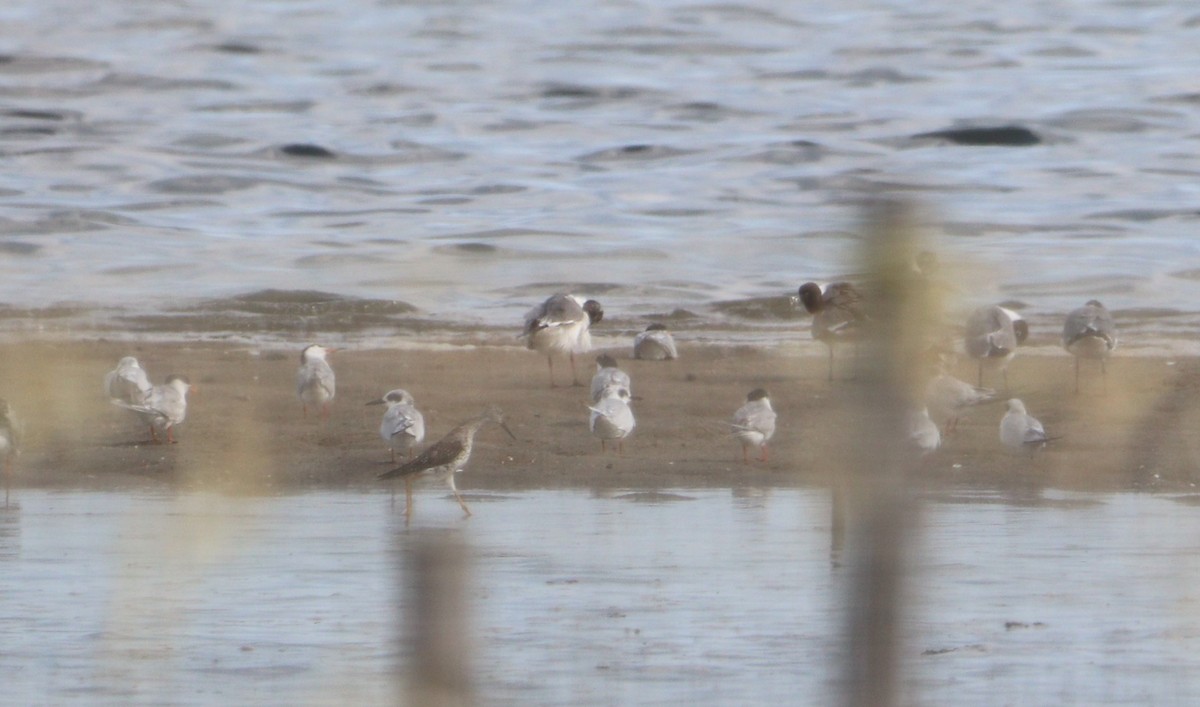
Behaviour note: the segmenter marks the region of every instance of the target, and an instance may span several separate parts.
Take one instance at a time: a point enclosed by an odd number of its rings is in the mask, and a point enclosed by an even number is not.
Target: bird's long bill
[[[503,422],[499,422],[499,424],[504,430],[513,440],[517,439],[515,435],[507,425]]]
[[[381,398],[377,399],[365,403],[365,406],[381,405],[387,402],[385,399]]]

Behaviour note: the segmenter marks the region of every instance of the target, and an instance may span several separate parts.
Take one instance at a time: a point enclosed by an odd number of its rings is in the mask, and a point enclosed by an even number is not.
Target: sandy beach
[[[461,490],[575,487],[655,489],[722,486],[826,484],[843,471],[844,450],[860,441],[851,400],[858,381],[825,379],[825,360],[816,349],[682,346],[680,361],[635,361],[626,349],[612,351],[632,376],[638,425],[621,455],[601,452],[599,442],[588,434],[587,388],[549,385],[544,357],[512,345],[447,347],[443,350],[342,350],[330,357],[340,384],[330,419],[304,418],[293,388],[300,347],[199,344],[76,342],[4,345],[0,368],[3,392],[26,424],[23,452],[15,464],[14,487],[119,488],[130,484],[266,493],[312,486],[379,487],[374,475],[389,468],[389,453],[376,435],[381,408],[364,405],[392,387],[408,388],[427,418],[427,445],[489,404],[501,405],[516,442],[492,426],[481,432],[473,459],[458,481]],[[1200,456],[1194,391],[1200,384],[1200,365],[1195,360],[1131,357],[1111,360],[1106,393],[1096,367],[1085,368],[1082,393],[1074,394],[1072,358],[1044,351],[1018,357],[1008,373],[1012,390],[1059,440],[1035,455],[1013,455],[1000,446],[996,430],[1005,408],[1000,402],[972,409],[938,451],[921,461],[914,477],[932,484],[1013,488],[1040,486],[1087,490],[1192,490]],[[175,445],[149,444],[148,430],[130,413],[110,405],[101,390],[103,376],[122,355],[136,355],[157,382],[170,373],[185,373],[197,387]],[[769,461],[745,464],[726,423],[749,389],[767,387],[780,417]],[[595,352],[581,360],[581,380],[590,380]],[[974,365],[964,360],[954,372],[973,381]],[[561,384],[568,380],[565,362],[555,369]]]

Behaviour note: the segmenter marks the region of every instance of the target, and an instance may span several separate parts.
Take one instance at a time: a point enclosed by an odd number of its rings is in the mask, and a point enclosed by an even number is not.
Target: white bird
[[[733,435],[741,444],[744,463],[748,463],[748,448],[753,447],[759,448],[760,454],[759,460],[765,462],[769,459],[767,443],[775,432],[777,415],[772,407],[768,392],[762,388],[756,388],[747,395],[746,402],[734,413],[732,421]]]
[[[173,431],[174,426],[183,422],[186,417],[187,407],[187,395],[192,389],[190,382],[185,376],[173,374],[168,376],[164,384],[153,386],[151,391],[142,404],[131,404],[117,400],[110,401],[115,405],[136,412],[149,427],[153,442],[159,442],[158,433],[165,432],[167,442],[174,444]]]
[[[116,368],[106,374],[104,382],[104,390],[111,400],[119,400],[135,405],[143,403],[151,391],[152,386],[145,371],[140,365],[137,359],[132,356],[126,356],[119,360]]]
[[[1029,332],[1027,323],[1017,312],[995,305],[989,305],[974,310],[968,319],[965,331],[965,346],[967,354],[978,361],[978,385],[983,386],[983,371],[985,365],[998,369],[1003,373],[1005,390],[1008,388],[1007,367],[1015,355],[1017,347],[1027,339]]]
[[[405,389],[395,389],[390,391],[382,398],[368,402],[366,405],[388,405],[379,428],[380,436],[388,446],[391,452],[391,461],[395,463],[397,450],[407,456],[415,446],[425,439],[425,426],[423,414],[416,408],[413,397]]]
[[[646,330],[636,335],[634,341],[634,358],[642,360],[673,360],[678,358],[678,352],[672,335],[665,325],[658,323],[647,326]]]
[[[906,420],[908,441],[918,450],[920,456],[924,456],[938,449],[941,443],[941,433],[936,423],[930,418],[927,408],[909,409]]]
[[[863,297],[854,286],[847,282],[834,282],[823,287],[814,282],[808,282],[799,287],[796,301],[800,302],[813,317],[811,331],[813,338],[826,344],[829,350],[828,380],[833,381],[834,348],[837,343],[858,341],[868,320],[861,307]]]
[[[620,386],[609,386],[603,390],[600,400],[590,407],[590,428],[593,435],[600,439],[602,452],[606,450],[608,441],[614,441],[618,453],[623,453],[623,441],[632,431],[636,424],[632,410],[629,405],[630,395],[628,389]]]
[[[946,434],[951,434],[956,430],[959,419],[968,408],[995,400],[996,394],[994,390],[971,385],[943,372],[930,379],[925,390],[925,401],[934,418],[941,422]]]
[[[543,353],[547,356],[551,387],[555,387],[553,372],[553,358],[555,354],[569,356],[572,373],[572,384],[579,386],[575,363],[575,354],[588,352],[591,348],[590,326],[603,318],[603,309],[598,301],[560,293],[552,296],[526,314],[523,334],[528,348]]]
[[[1014,450],[1029,450],[1039,448],[1049,441],[1056,438],[1048,437],[1041,422],[1027,413],[1024,403],[1020,399],[1013,398],[1008,401],[1008,410],[1001,421],[999,429],[1000,440],[1007,447]]]
[[[1111,316],[1107,309],[1097,300],[1090,300],[1084,306],[1070,312],[1066,319],[1062,336],[1062,346],[1075,357],[1075,392],[1079,393],[1079,362],[1081,358],[1095,359],[1099,360],[1106,387],[1106,370],[1105,361],[1116,347],[1118,342],[1117,332]]]
[[[598,403],[606,387],[623,387],[631,394],[632,389],[630,376],[618,367],[618,363],[611,355],[602,354],[596,359],[597,371],[592,379],[590,388],[592,401]]]
[[[0,463],[2,463],[5,483],[5,505],[8,506],[8,497],[14,459],[19,453],[24,430],[22,425],[13,412],[7,400],[0,399]]]
[[[303,406],[303,416],[307,416],[308,405],[318,406],[322,417],[328,417],[330,405],[336,394],[336,385],[334,372],[326,360],[326,355],[337,350],[315,345],[310,345],[301,350],[301,364],[296,377],[296,386],[297,394]]]

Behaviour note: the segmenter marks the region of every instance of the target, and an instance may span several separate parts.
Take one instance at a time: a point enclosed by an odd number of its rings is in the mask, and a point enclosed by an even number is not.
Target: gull
[[[117,400],[110,401],[115,405],[136,412],[149,427],[153,443],[159,443],[158,432],[166,432],[166,442],[174,444],[173,431],[174,426],[183,422],[187,411],[187,395],[192,389],[190,382],[185,376],[173,374],[168,376],[164,384],[153,386],[150,393],[142,404],[132,404]]]
[[[612,386],[624,388],[631,393],[631,381],[629,375],[618,367],[618,363],[611,355],[602,354],[596,359],[597,371],[592,379],[590,388],[592,401],[597,403],[601,398],[606,387]]]
[[[151,391],[152,386],[145,371],[140,365],[137,359],[132,356],[126,356],[119,360],[116,368],[106,374],[104,382],[104,389],[111,400],[119,400],[135,405],[143,403]]]
[[[912,446],[916,448],[921,456],[925,456],[939,448],[941,443],[941,433],[937,425],[930,417],[927,408],[910,409],[906,418],[907,437]]]
[[[326,360],[327,354],[337,351],[313,344],[304,348],[301,353],[301,365],[297,372],[296,381],[297,394],[302,403],[304,417],[306,417],[309,404],[319,407],[321,416],[328,418],[330,405],[336,393],[335,374]]]
[[[414,398],[405,389],[394,389],[385,394],[382,398],[368,402],[366,405],[387,405],[379,429],[380,435],[391,451],[391,462],[395,463],[397,450],[406,455],[410,454],[413,447],[423,441],[425,436],[424,416],[415,406]]]
[[[634,428],[636,424],[632,410],[629,405],[630,393],[628,389],[619,385],[611,385],[604,388],[598,401],[587,409],[591,411],[589,424],[591,432],[594,436],[600,439],[602,452],[606,450],[608,441],[614,440],[618,454],[623,453],[623,441]]]
[[[1029,332],[1027,323],[1017,312],[995,305],[989,305],[974,310],[968,319],[965,331],[965,343],[966,353],[979,362],[978,375],[978,385],[982,386],[984,364],[1001,369],[1004,379],[1004,388],[1008,388],[1007,367],[1015,355],[1017,346],[1026,340]]]
[[[833,381],[834,345],[846,341],[857,341],[861,334],[866,318],[861,308],[862,297],[857,289],[849,282],[837,282],[822,286],[814,282],[808,282],[799,287],[796,299],[813,317],[811,328],[813,338],[826,344],[829,349],[829,365],[828,380]]]
[[[1015,398],[1008,400],[1008,410],[1001,421],[999,429],[1000,440],[1006,446],[1014,450],[1030,450],[1042,447],[1047,442],[1057,438],[1048,437],[1041,422],[1027,413],[1025,405],[1021,400]]]
[[[936,418],[943,421],[944,430],[947,435],[955,433],[959,419],[968,408],[995,400],[995,390],[971,385],[940,370],[937,375],[930,379],[925,389],[925,402]]]
[[[475,437],[480,428],[486,423],[493,422],[500,425],[511,438],[517,439],[504,422],[501,411],[496,406],[490,406],[480,415],[462,423],[415,458],[397,468],[376,475],[380,479],[401,478],[405,479],[406,501],[406,515],[411,517],[412,501],[412,479],[419,475],[427,475],[445,480],[464,513],[469,517],[471,513],[455,486],[454,474],[462,470],[470,458]]]
[[[768,450],[767,443],[775,432],[777,416],[771,405],[768,391],[762,388],[756,388],[747,395],[746,402],[734,413],[732,421],[733,435],[740,442],[742,449],[743,463],[748,463],[748,450],[751,446],[760,448],[759,461],[768,462]]]
[[[598,301],[560,293],[551,296],[546,301],[530,310],[525,316],[525,325],[521,337],[526,338],[527,348],[546,354],[550,375],[551,387],[555,387],[553,372],[553,355],[568,354],[572,372],[572,385],[579,386],[575,365],[575,354],[591,350],[590,326],[602,320],[603,310]]]
[[[648,326],[646,330],[636,335],[634,341],[634,358],[642,360],[673,360],[679,357],[673,337],[664,324],[655,323]]]
[[[1079,362],[1081,358],[1099,359],[1102,374],[1107,388],[1105,360],[1117,346],[1118,341],[1116,329],[1111,316],[1107,309],[1098,301],[1093,299],[1088,301],[1084,306],[1072,311],[1067,316],[1062,335],[1062,345],[1075,358],[1075,392],[1079,393]]]
[[[11,484],[13,461],[14,457],[19,455],[21,442],[23,435],[23,426],[17,418],[6,400],[0,398],[0,462],[2,460],[5,483],[5,503],[7,507],[9,500],[9,488]]]

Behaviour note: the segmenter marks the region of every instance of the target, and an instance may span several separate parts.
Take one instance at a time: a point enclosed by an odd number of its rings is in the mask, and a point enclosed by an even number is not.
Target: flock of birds
[[[941,367],[929,378],[922,401],[911,408],[907,421],[909,443],[920,455],[939,448],[943,434],[953,434],[961,415],[969,408],[996,399],[996,391],[982,387],[985,369],[1000,372],[1007,389],[1007,367],[1030,331],[1020,314],[996,304],[975,309],[966,322],[964,346],[967,355],[979,362],[977,386],[953,377]],[[420,475],[444,480],[465,514],[471,513],[455,486],[454,475],[468,463],[476,434],[485,424],[495,423],[515,439],[494,405],[459,425],[419,454],[412,455],[425,438],[425,421],[410,393],[396,388],[366,405],[386,405],[378,431],[395,464],[398,453],[406,462],[377,476],[381,479],[402,478],[405,482],[407,514],[412,514],[412,481]],[[573,385],[580,385],[575,356],[591,351],[590,327],[604,317],[603,309],[598,301],[562,293],[553,295],[527,313],[521,337],[528,348],[546,355],[551,388],[555,386],[554,358],[568,357]],[[174,374],[154,386],[136,358],[127,355],[104,378],[104,389],[113,404],[134,413],[147,425],[153,442],[175,443],[173,428],[186,419],[188,394],[194,389],[185,376]],[[812,315],[811,334],[829,348],[828,377],[833,380],[835,347],[860,341],[873,324],[858,288],[846,281],[822,285],[811,282],[802,285],[793,299]],[[631,379],[610,354],[599,355],[591,382],[590,429],[605,452],[611,444],[621,454],[624,441],[635,428]],[[1101,303],[1093,299],[1067,316],[1062,333],[1062,346],[1075,357],[1075,380],[1078,393],[1080,359],[1097,359],[1105,375],[1105,361],[1118,344],[1112,317]],[[728,422],[731,435],[741,446],[743,463],[749,463],[752,449],[763,463],[769,460],[768,443],[776,431],[776,415],[766,389],[754,388]],[[335,350],[312,344],[302,349],[295,390],[306,418],[311,407],[326,419],[336,394],[336,376],[326,357]],[[1013,398],[999,426],[999,440],[1010,449],[1036,449],[1052,439],[1019,399]],[[673,360],[679,356],[673,337],[663,324],[652,324],[634,338],[633,356],[645,360]],[[13,457],[19,450],[23,429],[7,402],[0,399],[0,455],[8,479]]]

